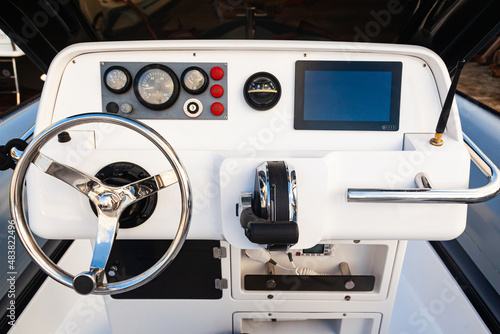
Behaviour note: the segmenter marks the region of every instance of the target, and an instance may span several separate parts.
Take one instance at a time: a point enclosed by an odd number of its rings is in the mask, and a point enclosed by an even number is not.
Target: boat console
[[[210,333],[387,333],[408,239],[445,240],[457,237],[465,229],[467,203],[485,200],[498,193],[497,169],[472,143],[464,144],[457,107],[453,104],[441,147],[430,144],[451,81],[446,68],[437,55],[422,47],[378,44],[274,41],[198,41],[121,42],[73,45],[59,54],[50,67],[39,107],[34,139],[24,152],[14,173],[11,203],[20,238],[40,266],[54,279],[82,294],[103,294],[113,333],[138,332],[152,326],[165,332]],[[30,230],[44,238],[93,240],[94,253],[90,263],[81,263],[81,273],[69,273],[50,261],[33,241]],[[467,189],[471,155],[491,181],[481,189]]]

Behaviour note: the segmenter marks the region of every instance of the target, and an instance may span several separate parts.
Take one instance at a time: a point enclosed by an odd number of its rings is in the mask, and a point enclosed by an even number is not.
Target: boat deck
[[[477,334],[490,333],[460,288],[427,241],[409,241],[389,332],[395,334],[423,333],[427,334],[436,333],[473,333]],[[103,334],[112,333],[112,327],[108,321],[105,304],[108,297],[96,296],[80,296],[70,289],[66,288],[52,280],[46,280],[31,302],[19,318],[16,326],[11,329],[10,334],[33,333],[84,333]],[[91,257],[91,244],[84,239],[74,243],[59,263],[68,270],[78,271],[77,265]],[[166,333],[164,328],[157,327],[153,324],[144,324],[146,331],[152,333]],[[140,310],[136,321],[140,321]],[[206,333],[211,333],[208,327]],[[229,327],[227,333],[232,332]]]

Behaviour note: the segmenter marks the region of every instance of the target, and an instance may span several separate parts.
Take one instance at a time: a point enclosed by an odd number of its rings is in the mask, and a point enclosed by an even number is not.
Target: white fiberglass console
[[[451,81],[441,59],[427,49],[411,46],[344,43],[260,41],[159,41],[82,44],[68,47],[53,60],[42,95],[35,130],[36,137],[24,153],[14,173],[11,201],[20,238],[38,263],[51,277],[82,294],[114,295],[104,297],[111,326],[116,333],[143,332],[145,323],[159,332],[248,333],[283,332],[385,333],[388,328],[408,239],[452,239],[465,229],[467,204],[494,196],[499,190],[498,170],[473,144],[467,145],[491,183],[478,190],[468,190],[470,156],[464,143],[457,107],[453,104],[441,147],[430,144]],[[46,259],[30,240],[22,208],[23,175],[26,171],[27,205],[30,228],[44,238],[96,240],[90,271],[73,276]]]
[[[45,85],[36,126],[36,133],[69,116],[92,112],[114,113],[143,121],[161,134],[177,152],[190,178],[193,192],[191,225],[188,238],[226,240],[238,248],[256,247],[246,239],[236,214],[241,192],[253,190],[255,168],[266,160],[283,160],[295,167],[297,178],[299,240],[296,248],[307,248],[329,239],[449,239],[458,236],[465,228],[466,204],[402,203],[356,203],[347,201],[347,188],[378,188],[389,189],[416,188],[415,175],[425,171],[436,189],[466,189],[468,184],[469,156],[463,143],[457,108],[453,106],[442,148],[429,145],[449,84],[449,77],[442,61],[432,51],[412,46],[295,42],[153,42],[82,44],[65,49],[53,62]],[[99,126],[90,124],[68,130],[72,140],[63,144],[53,139],[42,151],[55,160],[92,175],[111,163],[125,161],[137,164],[153,175],[170,169],[169,164],[150,142],[129,130],[113,126]],[[86,197],[66,191],[67,185],[33,168],[29,172],[29,221],[35,233],[48,238],[95,238],[95,216]],[[173,238],[179,214],[179,196],[174,189],[158,193],[156,208],[146,223],[134,228],[118,230],[118,238],[141,239]],[[260,71],[270,74],[279,82],[280,98],[269,110],[257,110],[245,101],[244,93],[246,80]],[[169,105],[155,110],[147,106],[138,91],[142,89],[147,99],[148,71],[154,76],[155,65],[173,71]],[[112,92],[105,83],[109,69],[126,69],[126,92]],[[202,69],[206,90],[194,94],[186,89],[184,83],[189,81],[184,72],[189,68]],[[305,110],[297,110],[298,95],[306,96]],[[196,102],[196,116],[185,110],[190,101]],[[357,90],[342,101],[334,102],[352,89]],[[199,88],[204,84],[196,82],[192,88]],[[354,116],[344,115],[350,108]],[[121,73],[112,73],[119,81]],[[343,108],[337,116],[334,108]],[[342,105],[356,102],[356,106]]]

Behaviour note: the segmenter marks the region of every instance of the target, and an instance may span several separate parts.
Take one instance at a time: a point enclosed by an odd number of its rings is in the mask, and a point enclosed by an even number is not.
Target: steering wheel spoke
[[[103,282],[105,266],[109,258],[119,225],[119,214],[124,210],[115,210],[108,212],[104,212],[98,207],[98,226],[93,255],[90,266],[90,270],[76,275],[73,281],[73,287],[76,292],[85,295],[93,292],[98,286],[102,286]]]
[[[74,188],[88,197],[91,191],[97,186],[103,186],[97,178],[88,175],[71,167],[57,162],[48,157],[40,152],[38,152],[32,163],[45,173],[54,177],[60,180]]]
[[[177,176],[174,170],[171,170],[152,176],[146,178],[126,185],[119,188],[119,191],[128,198],[127,206],[132,204],[155,193],[172,185],[178,182]]]
[[[119,226],[118,221],[119,216],[118,212],[115,212],[110,215],[106,213],[98,212],[98,227],[93,256],[90,266],[90,271],[99,270],[104,270],[106,264],[109,257],[114,240]]]

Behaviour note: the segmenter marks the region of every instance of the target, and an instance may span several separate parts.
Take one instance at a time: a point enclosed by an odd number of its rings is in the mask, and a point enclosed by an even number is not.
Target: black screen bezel
[[[348,130],[371,131],[399,131],[399,129],[401,90],[402,62],[354,61],[296,61],[295,84],[295,99],[294,122],[294,129],[299,130]],[[390,117],[389,121],[377,122],[379,121],[351,121],[305,120],[304,115],[305,75],[306,71],[379,71],[392,72],[390,112]]]

